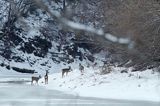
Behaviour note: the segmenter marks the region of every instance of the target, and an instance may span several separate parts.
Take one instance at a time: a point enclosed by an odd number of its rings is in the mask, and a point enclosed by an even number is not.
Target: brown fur
[[[31,80],[32,78],[31,85],[33,85],[33,81],[36,81],[36,84],[38,84],[38,82],[41,77],[42,76],[36,77],[32,76]]]
[[[50,72],[46,71],[46,75],[44,76],[45,80],[45,84],[48,84],[48,73]]]
[[[63,79],[65,72],[67,77],[68,73],[68,72],[72,71],[71,70],[71,67],[69,65],[69,68],[62,69],[62,77]]]
[[[80,64],[79,65],[79,71],[80,69],[82,76],[84,72],[84,66]]]

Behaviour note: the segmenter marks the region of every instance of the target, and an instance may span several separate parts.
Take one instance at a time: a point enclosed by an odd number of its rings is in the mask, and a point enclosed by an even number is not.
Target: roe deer
[[[98,64],[99,63],[95,62],[92,67],[93,67],[94,70]]]
[[[36,81],[36,84],[38,84],[38,80],[42,77],[39,75],[39,77],[36,77],[32,76],[31,86],[32,84],[33,86],[33,81]]]
[[[47,69],[46,72],[46,73],[44,77],[45,79],[45,84],[48,84],[48,73],[49,73]]]
[[[63,79],[65,72],[67,77],[69,71],[70,73],[72,70],[70,66],[68,67],[70,68],[66,68],[62,69],[62,77]]]
[[[84,66],[79,63],[79,70],[81,71],[81,75],[83,75],[84,71]]]
[[[113,65],[109,63],[108,64],[104,64],[102,67],[101,75],[102,74],[106,74],[110,73],[113,69],[112,70]]]

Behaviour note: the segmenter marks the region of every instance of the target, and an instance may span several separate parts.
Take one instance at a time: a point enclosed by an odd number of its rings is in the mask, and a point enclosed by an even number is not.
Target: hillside
[[[65,91],[65,93],[69,93],[83,96],[103,98],[132,100],[151,101],[160,102],[160,85],[159,81],[160,77],[160,35],[159,37],[160,31],[160,9],[160,0],[80,0],[1,0],[0,3],[0,76],[2,76],[1,80],[8,75],[28,76],[30,85],[30,78],[35,75],[37,82],[39,81],[39,85],[51,89]],[[49,72],[49,85],[44,84],[44,77],[47,72]],[[62,73],[64,70],[64,78]],[[43,76],[39,79],[39,75]]]

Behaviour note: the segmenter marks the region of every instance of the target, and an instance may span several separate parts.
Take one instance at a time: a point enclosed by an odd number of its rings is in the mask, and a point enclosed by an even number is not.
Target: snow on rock
[[[120,73],[121,68],[115,68],[113,72],[105,75],[100,75],[99,72],[98,74],[99,70],[95,70],[92,68],[85,68],[85,72],[82,76],[80,72],[76,67],[73,71],[68,73],[68,75],[63,78],[62,77],[61,73],[56,73],[49,75],[49,84],[45,86],[43,82],[41,85],[46,87],[47,89],[51,89],[63,91],[67,93],[70,93],[75,94],[80,96],[91,97],[107,98],[112,99],[117,99],[136,100],[156,101],[160,102],[160,81],[159,83],[160,75],[157,73],[152,73],[152,70],[148,70],[141,72],[133,72],[129,71],[128,73]],[[41,83],[42,82],[45,79],[41,79]]]

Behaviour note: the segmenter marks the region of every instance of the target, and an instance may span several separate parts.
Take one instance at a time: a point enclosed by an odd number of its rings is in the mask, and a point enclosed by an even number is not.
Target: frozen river
[[[139,101],[131,101],[117,100],[103,99],[93,98],[89,98],[79,97],[78,95],[74,95],[66,94],[65,93],[53,90],[48,90],[44,88],[39,86],[34,86],[28,85],[25,83],[30,81],[30,78],[29,78],[22,76],[0,76],[0,106],[160,106],[160,103],[149,102]]]

